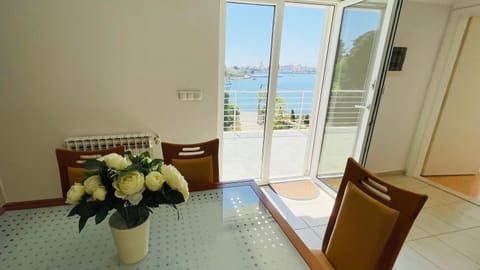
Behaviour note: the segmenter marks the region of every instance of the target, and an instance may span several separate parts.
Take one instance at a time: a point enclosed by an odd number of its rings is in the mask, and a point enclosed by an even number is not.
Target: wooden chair
[[[401,248],[414,221],[427,199],[427,196],[418,194],[390,185],[363,168],[353,159],[349,157],[345,171],[326,230],[321,251],[313,251],[325,269],[348,270],[354,269],[371,270],[381,270],[392,269]]]
[[[95,159],[103,155],[113,153],[117,153],[123,156],[125,152],[124,146],[120,146],[102,150],[90,151],[72,151],[64,149],[56,149],[56,153],[57,159],[60,175],[62,191],[63,197],[66,197],[66,194],[70,187],[72,185],[76,182],[80,182],[84,177],[84,170],[82,165],[83,161],[90,159]]]
[[[176,167],[185,178],[188,183],[193,186],[197,186],[219,182],[219,173],[218,156],[219,140],[215,139],[210,141],[193,144],[176,144],[163,142],[161,143],[163,154],[165,164],[171,164]]]

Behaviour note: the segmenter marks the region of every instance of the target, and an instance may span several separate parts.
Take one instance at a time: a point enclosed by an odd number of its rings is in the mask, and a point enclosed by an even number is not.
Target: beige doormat
[[[279,195],[290,199],[299,200],[306,200],[315,199],[319,195],[319,191],[317,186],[313,182],[308,180],[309,181],[296,181],[280,183],[270,184],[271,188]]]

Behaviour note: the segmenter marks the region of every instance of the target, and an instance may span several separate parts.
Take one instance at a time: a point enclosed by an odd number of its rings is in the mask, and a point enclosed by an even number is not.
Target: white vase
[[[119,212],[115,212],[109,219],[109,223],[114,241],[118,251],[120,261],[126,264],[133,264],[140,261],[148,254],[149,238],[149,232],[150,216],[141,224],[133,228],[127,228],[124,221]]]

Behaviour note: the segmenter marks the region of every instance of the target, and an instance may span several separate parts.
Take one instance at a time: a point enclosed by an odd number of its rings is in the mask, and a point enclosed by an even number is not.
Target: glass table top
[[[66,217],[71,206],[63,206],[13,211],[8,211],[0,217],[0,261],[1,269],[130,269],[182,269],[186,270],[205,269],[309,269],[308,266],[250,186],[249,185],[192,192],[189,201],[178,206],[181,218],[177,220],[177,212],[171,207],[163,205],[154,209],[151,217],[149,251],[147,257],[137,264],[125,265],[119,262],[107,220],[97,225],[91,219],[82,232],[78,233],[78,217]]]

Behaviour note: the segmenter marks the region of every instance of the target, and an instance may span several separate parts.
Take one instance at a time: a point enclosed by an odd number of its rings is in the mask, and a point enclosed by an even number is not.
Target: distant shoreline
[[[269,74],[253,74],[247,75],[249,74],[246,74],[242,76],[240,75],[231,77],[229,76],[225,76],[225,81],[236,80],[244,80],[260,78],[268,78],[269,76]],[[277,77],[279,78],[284,77],[281,75],[287,75],[285,76],[292,75],[315,75],[315,72],[279,72]]]

